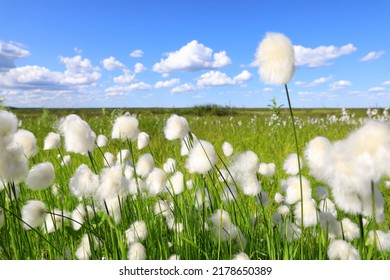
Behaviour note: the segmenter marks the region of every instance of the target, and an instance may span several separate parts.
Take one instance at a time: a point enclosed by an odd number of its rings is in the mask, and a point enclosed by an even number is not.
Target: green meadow
[[[0,192],[0,209],[4,218],[0,230],[0,259],[6,260],[21,259],[41,260],[78,259],[81,241],[85,238],[84,251],[88,259],[101,260],[117,260],[128,259],[131,245],[126,238],[126,232],[135,221],[144,221],[148,233],[137,241],[143,245],[146,259],[161,260],[172,258],[187,260],[231,260],[239,253],[245,253],[251,260],[328,260],[328,248],[334,238],[346,241],[357,250],[361,259],[390,260],[390,251],[381,249],[368,241],[368,233],[373,230],[389,231],[390,221],[390,192],[385,178],[377,185],[385,199],[384,222],[378,223],[371,217],[360,217],[337,210],[337,221],[347,218],[360,229],[359,235],[349,239],[344,232],[338,237],[332,237],[329,233],[329,228],[319,221],[314,225],[302,228],[294,216],[294,205],[289,205],[289,212],[282,216],[280,222],[275,222],[275,216],[281,204],[275,200],[275,194],[284,194],[281,183],[290,177],[283,169],[283,163],[289,155],[296,152],[293,132],[288,110],[274,105],[268,108],[258,109],[222,107],[210,105],[187,108],[61,109],[5,109],[16,115],[19,121],[19,128],[32,132],[37,140],[38,152],[28,159],[30,168],[39,163],[52,162],[55,172],[54,184],[46,189],[32,190],[23,182],[16,184],[7,181]],[[80,199],[72,195],[69,185],[70,180],[79,166],[84,163],[98,176],[107,167],[105,155],[110,152],[118,162],[123,162],[118,153],[123,150],[129,151],[128,164],[133,167],[144,153],[152,155],[155,168],[162,168],[169,157],[177,162],[175,169],[183,174],[184,191],[178,194],[165,190],[152,197],[142,190],[135,194],[127,195],[120,201],[120,221],[116,219],[93,199],[87,197]],[[375,115],[367,116],[366,109],[294,109],[300,153],[302,158],[307,142],[318,136],[324,136],[332,142],[343,139],[360,126],[363,118],[383,118],[384,109],[379,109]],[[186,167],[187,155],[181,155],[181,140],[167,140],[163,132],[166,121],[173,113],[183,117],[188,121],[190,130],[197,138],[211,142],[219,159],[213,169],[204,174],[189,173]],[[49,132],[59,133],[57,125],[61,118],[71,114],[76,114],[85,121],[97,135],[105,135],[109,142],[103,147],[97,147],[88,155],[67,152],[62,137],[59,149],[43,150],[44,140]],[[275,173],[268,177],[257,172],[257,178],[261,185],[262,193],[255,196],[245,195],[237,185],[221,177],[223,170],[228,170],[234,156],[247,151],[252,151],[257,155],[260,163],[274,163],[276,167]],[[114,121],[127,112],[136,117],[139,122],[139,130],[150,135],[150,144],[139,150],[135,141],[122,141],[111,137]],[[26,226],[22,219],[21,210],[26,203],[33,199],[45,203],[46,215],[54,224],[54,230],[48,232],[46,224],[34,228]],[[318,206],[321,198],[315,195],[318,187],[329,187],[312,177],[305,163],[301,174],[310,181],[312,196]],[[221,226],[214,227],[218,209],[226,211],[237,234],[232,235],[232,229]],[[92,209],[76,230],[74,227],[75,220],[68,215],[78,207]],[[169,207],[170,215],[174,218],[172,225],[164,214],[156,213],[156,203],[163,201]],[[233,156],[225,156],[222,147],[224,142],[230,143],[234,149]],[[230,192],[230,186],[235,186],[238,192],[231,201],[226,201],[223,195]],[[290,231],[284,224],[294,224],[299,233]],[[70,155],[70,162],[62,163],[64,157]],[[172,174],[166,173],[168,185]],[[147,180],[134,174],[136,180]],[[331,190],[328,197],[332,199]]]

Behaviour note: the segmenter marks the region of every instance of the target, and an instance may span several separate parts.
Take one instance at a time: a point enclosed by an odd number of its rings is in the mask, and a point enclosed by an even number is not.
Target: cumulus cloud
[[[136,58],[143,57],[144,53],[142,50],[138,49],[137,49],[133,51],[129,54],[130,56],[131,57]]]
[[[125,85],[115,85],[111,87],[106,88],[105,91],[106,95],[110,96],[125,95],[131,92],[138,91],[143,91],[148,90],[152,88],[152,86],[148,84],[143,82],[138,82],[140,83],[136,83]]]
[[[375,60],[380,58],[381,56],[385,54],[385,52],[383,51],[374,51],[370,52],[359,60],[363,62]]]
[[[208,72],[203,74],[198,78],[197,83],[198,86],[218,86],[231,85],[235,84],[235,82],[232,78],[228,77],[226,73],[223,73],[219,71],[210,71]]]
[[[214,53],[212,49],[207,47],[200,43],[199,44],[195,39],[178,50],[173,52],[170,52],[165,59],[161,59],[160,62],[153,65],[153,71],[160,73],[167,73],[179,71],[195,71],[207,69],[214,69],[223,67],[231,64],[231,59],[227,55],[225,51]]]
[[[156,88],[164,88],[171,87],[179,83],[180,83],[180,79],[176,78],[174,78],[169,80],[163,81],[159,81],[153,86]]]
[[[134,73],[140,73],[145,71],[148,69],[141,63],[136,63],[134,67]]]
[[[175,87],[170,91],[173,93],[179,93],[190,92],[195,90],[195,86],[191,83],[184,83],[186,84],[182,84]]]
[[[197,80],[197,85],[201,87],[214,86],[218,86],[233,85],[240,84],[251,79],[252,79],[253,75],[246,70],[244,70],[239,74],[232,78],[230,77],[225,73],[222,72],[213,70],[208,72],[201,75]]]
[[[82,88],[86,86],[94,86],[96,81],[101,77],[101,73],[99,72],[99,68],[92,66],[91,61],[80,56],[76,56],[74,57],[60,57],[60,62],[64,64],[66,68],[64,72],[52,71],[45,67],[33,65],[12,68],[7,72],[0,75],[0,88],[17,89],[56,90],[68,90]]]
[[[19,44],[18,43],[10,42],[8,43],[1,40],[0,41],[0,72],[8,71],[10,69],[15,67],[15,61],[21,58],[22,58],[26,57],[30,55],[29,51],[24,48]]]
[[[242,72],[233,78],[235,82],[240,83],[251,80],[253,77],[253,76],[249,71],[245,70],[242,71]]]
[[[115,57],[111,56],[110,57],[103,59],[102,62],[101,62],[106,70],[118,70],[125,69],[126,67],[124,64],[117,60],[116,59]]]
[[[330,61],[344,55],[348,55],[356,51],[358,49],[352,44],[348,44],[340,47],[332,46],[334,45],[328,46],[321,46],[314,48],[308,48],[298,45],[294,46],[295,58],[295,62],[296,66],[306,66],[312,68],[331,65],[332,64]]]
[[[385,88],[383,87],[371,87],[373,88],[369,88],[368,91],[371,92],[378,92],[385,91]]]
[[[306,82],[300,81],[295,82],[296,87],[297,86],[308,87],[312,87],[320,85],[325,83],[333,79],[333,76],[330,76],[326,77],[321,77],[310,82]]]
[[[349,81],[345,80],[340,80],[335,82],[331,84],[330,85],[330,89],[333,90],[339,90],[352,85],[353,84]]]
[[[133,74],[129,69],[123,69],[123,74],[115,77],[113,79],[115,84],[129,84],[134,80],[135,76],[134,72]]]

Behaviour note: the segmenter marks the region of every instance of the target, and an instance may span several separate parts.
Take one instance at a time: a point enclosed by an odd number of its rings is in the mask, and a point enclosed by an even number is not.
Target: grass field
[[[301,202],[286,203],[287,194],[285,185],[289,178],[296,176],[285,169],[284,164],[289,155],[296,153],[288,110],[280,108],[253,109],[225,108],[210,105],[191,108],[151,109],[6,109],[17,116],[20,128],[32,132],[37,140],[37,153],[28,158],[29,170],[41,163],[48,162],[54,166],[54,177],[46,187],[38,184],[50,175],[29,184],[27,179],[14,182],[1,178],[0,186],[0,259],[192,259],[230,259],[242,257],[253,259],[323,259],[336,258],[389,259],[390,190],[384,177],[376,186],[385,199],[383,221],[378,221],[371,216],[352,214],[338,208],[334,209],[333,216],[324,210],[324,197],[318,196],[318,191],[329,190],[327,203],[332,203],[333,197],[328,185],[314,178],[304,161],[301,175],[308,180],[314,205],[314,220],[307,226],[299,218]],[[332,142],[343,139],[360,127],[363,118],[380,119],[388,123],[386,112],[382,109],[368,115],[366,109],[295,109],[299,148],[302,159],[308,142],[318,136],[326,137]],[[61,147],[43,150],[45,137],[51,132],[59,133],[58,122],[71,114],[75,114],[85,121],[96,135],[105,135],[108,140],[106,145],[96,146],[85,154],[70,152],[66,145],[67,138],[61,134]],[[112,138],[114,122],[127,111],[139,122],[138,129],[151,137],[148,145],[138,150],[137,138],[123,140]],[[186,138],[184,151],[180,139],[168,140],[163,132],[172,113],[181,116],[188,122],[192,137]],[[35,208],[38,212],[32,219],[33,225],[26,221],[23,215],[29,200],[43,201],[44,208]],[[197,144],[196,138],[212,144],[215,154],[206,152],[206,145],[199,149],[205,152],[189,164],[191,153]],[[257,178],[255,183],[262,191],[247,191],[240,183],[253,175]],[[275,163],[275,171],[269,174],[260,171],[260,163]],[[89,195],[74,195],[79,185],[96,189]],[[225,142],[230,143],[234,151],[228,156],[222,147]],[[378,229],[385,237],[369,234]],[[82,173],[79,168],[84,163],[89,171]],[[152,160],[141,164],[147,153]],[[197,164],[206,171],[196,173]],[[174,159],[175,165],[166,164],[168,159]],[[76,180],[77,169],[80,175],[82,179]],[[3,162],[0,169],[11,162]],[[110,191],[111,197],[103,196]],[[183,153],[188,148],[190,155]]]

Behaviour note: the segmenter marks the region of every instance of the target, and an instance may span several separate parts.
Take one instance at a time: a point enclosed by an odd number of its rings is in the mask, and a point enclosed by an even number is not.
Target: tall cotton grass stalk
[[[266,84],[277,85],[284,85],[287,98],[294,136],[296,153],[297,154],[298,170],[301,188],[301,217],[304,217],[303,193],[302,188],[302,172],[298,140],[296,129],[295,120],[293,112],[289,93],[287,84],[292,78],[295,72],[295,58],[294,49],[290,40],[284,35],[280,33],[267,33],[265,37],[261,42],[257,50],[257,61],[259,65],[259,71],[261,80]],[[301,221],[301,231],[304,228],[303,219]],[[301,253],[303,253],[303,244],[301,241]]]

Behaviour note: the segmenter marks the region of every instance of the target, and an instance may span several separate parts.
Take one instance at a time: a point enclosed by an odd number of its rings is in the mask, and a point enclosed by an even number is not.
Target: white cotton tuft
[[[209,207],[211,203],[210,200],[210,196],[208,190],[205,188],[198,188],[195,194],[195,206],[197,209],[201,209],[201,207],[209,208],[207,207]]]
[[[129,182],[123,175],[121,166],[112,166],[114,167],[106,168],[102,169],[100,176],[100,183],[96,193],[96,196],[101,203],[102,207],[105,201],[108,205],[109,200],[113,203],[114,209],[120,206],[115,204],[120,201],[120,204],[127,197],[128,193],[128,186]]]
[[[240,252],[236,254],[235,254],[232,259],[233,260],[250,260],[249,256],[245,253],[244,252]]]
[[[167,173],[171,173],[175,172],[175,171],[177,168],[177,164],[176,160],[172,158],[168,158],[163,165],[163,170]]]
[[[287,173],[285,174],[291,175],[293,176],[298,174],[299,173],[298,156],[296,153],[292,153],[286,158],[283,164],[283,170]],[[301,169],[302,169],[303,165],[303,162],[301,158],[299,158],[299,161]]]
[[[79,153],[80,154],[85,155],[94,150],[95,146],[96,135],[91,129],[89,125],[77,115],[71,114],[61,119],[59,123],[59,129],[65,140],[65,148],[67,152]]]
[[[308,227],[316,225],[318,220],[316,205],[315,201],[312,199],[308,199],[303,201],[303,203],[299,202],[298,201],[295,205],[294,216],[298,225],[301,225],[302,220],[303,221],[303,225],[304,227]],[[302,203],[303,205],[303,219],[302,217],[302,213],[301,211],[302,207]]]
[[[224,187],[223,191],[221,194],[221,200],[224,202],[230,202],[235,201],[238,197],[238,193],[236,187],[233,185],[228,186]]]
[[[187,121],[184,117],[179,116],[175,114],[172,114],[167,120],[164,129],[164,134],[167,140],[183,139],[189,133],[190,129],[189,130],[189,125]]]
[[[228,157],[232,155],[234,150],[232,145],[228,142],[224,142],[222,145],[222,149],[225,156]]]
[[[17,145],[22,147],[23,148],[23,152],[26,157],[29,158],[37,154],[38,151],[37,140],[32,132],[23,129],[19,129],[15,134],[13,140]]]
[[[274,199],[277,204],[281,204],[284,200],[285,199],[283,195],[281,193],[277,192],[276,192],[274,196]]]
[[[101,246],[101,242],[94,236],[92,235],[84,234],[82,238],[76,251],[76,255],[77,259],[82,260],[88,260],[90,259],[92,254],[92,250],[96,250]],[[90,240],[90,236],[91,238],[93,240]],[[93,246],[91,249],[91,245]]]
[[[229,213],[226,211],[221,209],[217,209],[213,215],[210,218],[211,223],[213,224],[213,228],[212,228],[214,235],[217,239],[221,239],[222,241],[235,240],[238,235],[238,230],[237,228],[231,221]]]
[[[101,148],[101,147],[105,147],[106,146],[108,142],[108,138],[104,135],[103,134],[99,134],[97,137],[96,141],[96,145]]]
[[[259,194],[261,190],[261,184],[257,178],[257,173],[260,164],[258,156],[254,152],[250,151],[246,151],[238,154],[233,158],[231,166],[229,168],[232,178],[246,195],[253,196]]]
[[[370,232],[369,230],[368,237],[366,243],[367,244],[371,245],[375,245],[378,250],[382,252],[384,252],[390,250],[390,231],[386,232],[380,230],[376,230],[376,231],[371,230]]]
[[[1,181],[6,182],[11,182],[18,183],[24,180],[27,175],[29,171],[29,163],[27,159],[23,153],[23,149],[20,147],[12,145],[0,150],[0,177]]]
[[[104,160],[103,158],[104,164],[106,167],[110,167],[114,165],[116,160],[115,156],[111,153],[109,152],[105,152],[104,155]]]
[[[138,127],[139,123],[136,117],[127,114],[122,116],[117,117],[114,123],[112,130],[112,139],[128,140],[135,141],[137,138],[139,133],[139,129]]]
[[[48,162],[43,162],[33,166],[26,178],[25,181],[27,187],[33,190],[41,190],[46,188],[52,185],[55,179],[54,167],[52,163]]]
[[[273,163],[260,163],[258,173],[266,177],[270,177],[274,176],[274,175],[276,171],[276,165]]]
[[[319,181],[326,182],[326,175],[324,171],[326,167],[324,166],[325,158],[327,155],[329,148],[331,144],[329,140],[324,137],[318,136],[310,141],[307,145],[304,152],[306,163],[309,168],[311,175],[315,177]]]
[[[95,212],[92,207],[88,205],[85,208],[83,204],[79,204],[76,208],[77,209],[73,210],[71,214],[72,224],[73,229],[77,231],[81,228],[84,223],[85,220],[90,220],[94,217],[95,213]]]
[[[45,222],[42,227],[43,231],[47,233],[51,233],[57,230],[61,225],[64,219],[68,219],[67,218],[68,213],[66,213],[58,209],[54,209],[52,213],[47,214],[46,217]]]
[[[150,172],[146,179],[146,185],[148,192],[149,196],[155,196],[159,194],[159,193],[163,191],[167,183],[167,178],[165,173],[162,169],[158,168],[154,168],[152,172]]]
[[[122,164],[125,163],[125,162],[130,156],[131,155],[129,150],[125,149],[123,149],[119,152],[118,153],[116,157],[117,162]]]
[[[167,188],[170,193],[173,194],[177,195],[182,193],[184,190],[184,176],[182,172],[178,171],[177,170],[167,181]]]
[[[283,85],[288,83],[292,78],[295,72],[295,60],[294,49],[290,40],[285,35],[278,33],[268,32],[257,48],[256,59],[260,68],[259,69],[260,78],[265,84],[276,85]]]
[[[358,252],[351,244],[346,241],[342,240],[332,240],[330,244],[329,245],[327,252],[328,258],[331,260],[360,260],[360,256]]]
[[[69,188],[72,194],[80,200],[83,198],[94,197],[96,193],[99,186],[99,176],[91,171],[91,169],[85,164],[81,164],[76,170],[74,174],[69,181]]]
[[[345,240],[350,241],[351,241],[359,237],[360,235],[360,231],[358,225],[354,223],[349,219],[347,218],[345,218],[341,220],[341,230],[343,231]],[[340,237],[342,237],[341,235]]]
[[[45,150],[58,149],[61,145],[61,139],[60,134],[52,132],[49,132],[47,136],[45,137],[44,142],[44,146],[43,150]]]
[[[26,205],[23,206],[21,211],[23,223],[23,228],[27,230],[31,230],[31,228],[35,228],[41,226],[45,221],[47,213],[46,212],[46,208],[44,203],[38,200],[29,200]]]
[[[164,200],[159,200],[155,203],[154,208],[154,214],[157,215],[161,215],[165,217],[170,216],[172,213],[173,209],[173,205]]]
[[[130,245],[128,251],[128,259],[131,260],[145,260],[146,258],[146,250],[144,246],[140,243],[139,242],[135,242]]]
[[[150,140],[150,136],[145,132],[140,132],[137,139],[137,146],[138,150],[140,150],[144,148],[149,144]]]
[[[337,218],[337,210],[335,204],[329,198],[325,198],[319,201],[318,208],[320,212],[326,213],[330,213],[332,215],[336,218]]]
[[[150,172],[154,169],[154,160],[151,154],[147,153],[146,154],[142,154],[139,158],[136,164],[136,174],[139,176],[146,178]]]
[[[13,136],[16,132],[18,128],[18,120],[16,116],[12,113],[7,111],[1,110],[0,111],[0,150],[8,145],[11,141]]]
[[[128,245],[129,245],[136,242],[140,242],[145,240],[148,234],[146,223],[143,221],[135,221],[134,223],[130,225],[130,226],[125,232],[125,237]]]
[[[218,158],[214,149],[213,145],[209,142],[203,140],[199,140],[194,146],[191,150],[187,159],[185,166],[190,173],[195,173],[204,174],[213,169],[214,165],[218,162]]]
[[[285,191],[286,193],[285,199],[285,203],[291,205],[301,200],[301,187],[300,180],[299,176],[293,176],[288,178],[285,182],[285,183],[287,187]],[[302,192],[303,200],[309,200],[311,197],[311,191],[310,183],[303,175],[302,177]]]

